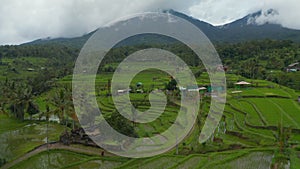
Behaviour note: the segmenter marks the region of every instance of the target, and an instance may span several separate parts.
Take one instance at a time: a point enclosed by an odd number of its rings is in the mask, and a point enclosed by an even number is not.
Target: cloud
[[[68,37],[79,36],[94,30],[100,26],[111,21],[126,15],[147,11],[157,11],[163,9],[173,9],[183,11],[195,2],[192,0],[188,3],[181,0],[149,0],[145,1],[137,0],[60,0],[1,0],[1,4],[6,4],[0,6],[0,44],[5,44],[9,43],[11,44],[20,43],[43,37]]]
[[[188,11],[189,14],[194,17],[210,23],[214,25],[222,25],[243,17],[248,14],[256,12],[262,10],[264,14],[256,19],[256,23],[263,24],[267,22],[272,23],[280,24],[284,27],[295,29],[300,29],[300,24],[299,20],[300,16],[300,11],[299,0],[285,0],[287,1],[279,0],[225,0],[202,0],[197,4],[189,8]],[[271,14],[268,14],[270,9],[274,9],[275,13]]]
[[[190,15],[194,17],[210,23],[214,25],[221,25],[234,21],[243,17],[251,13],[259,11],[263,6],[263,4],[264,4],[262,0],[202,0],[197,4],[193,6],[191,6],[188,10]]]
[[[299,0],[288,0],[284,1],[280,0],[274,0],[270,1],[265,1],[265,3],[262,9],[264,14],[257,18],[256,21],[257,23],[262,24],[267,22],[280,24],[284,27],[290,28],[292,29],[296,29],[300,30],[300,24],[299,20],[300,16],[300,9]],[[269,9],[274,9],[273,13],[269,14]]]
[[[99,27],[121,17],[141,12],[158,11],[165,9],[173,9],[187,14],[199,19],[213,24],[218,25],[230,22],[240,18],[248,14],[262,9],[266,10],[270,8],[274,8],[279,12],[279,16],[268,16],[264,18],[257,18],[257,23],[262,23],[268,21],[279,23],[286,27],[295,28],[300,29],[300,22],[298,22],[300,15],[298,0],[289,0],[285,1],[279,0],[239,0],[190,0],[186,1],[180,0],[149,0],[145,1],[141,0],[1,0],[0,13],[0,44],[18,44],[40,38],[53,37],[70,37],[79,36],[94,30]]]

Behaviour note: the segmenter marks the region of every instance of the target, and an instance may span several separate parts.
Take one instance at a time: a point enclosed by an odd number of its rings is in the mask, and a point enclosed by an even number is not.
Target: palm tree
[[[68,122],[68,118],[71,117],[73,121],[73,128],[74,130],[75,121],[78,121],[75,112],[72,100],[71,89],[67,86],[65,86],[57,92],[55,94],[52,99],[52,101],[53,105],[57,108],[52,112],[56,115],[57,115],[62,123],[66,123],[65,124],[67,128]]]
[[[4,83],[0,83],[1,88],[0,93],[0,104],[1,110],[0,108],[0,113],[7,114],[6,111],[5,107],[6,107],[7,102],[8,104],[8,87],[7,83],[8,83],[7,77]]]
[[[38,114],[39,113],[39,109],[37,105],[32,102],[34,101],[31,100],[29,101],[28,102],[26,110],[28,111],[26,111],[30,116],[30,120],[32,120],[32,116],[35,114]]]
[[[32,94],[32,90],[30,86],[23,84],[15,84],[15,82],[10,82],[12,83],[7,83],[5,94],[6,102],[11,105],[10,106],[11,113],[17,118],[21,120],[24,120],[24,116],[26,112],[28,112],[30,116],[31,119],[32,117],[32,115],[37,113],[40,111],[39,110],[36,104],[34,104],[33,99],[34,95]]]
[[[288,140],[289,140],[291,134],[291,130],[290,126],[289,128],[284,128],[282,122],[279,122],[278,125],[278,130],[275,136],[277,142],[279,147],[280,153],[284,153],[285,151],[289,146]]]

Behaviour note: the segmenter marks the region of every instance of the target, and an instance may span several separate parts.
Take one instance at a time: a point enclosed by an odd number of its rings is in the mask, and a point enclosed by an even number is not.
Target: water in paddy
[[[0,158],[5,159],[9,161],[23,155],[24,154],[29,151],[36,147],[45,143],[47,137],[47,133],[46,124],[37,124],[33,123],[16,129],[10,130],[0,133]],[[50,124],[48,129],[49,135],[49,140],[53,141],[58,139],[59,132],[60,134],[63,129],[63,127],[59,125],[55,124]]]
[[[243,156],[224,163],[221,163],[217,165],[212,166],[212,169],[225,169],[223,168],[234,169],[263,169],[270,168],[272,162],[273,154],[274,153],[268,152],[252,152]]]
[[[40,154],[34,156],[28,160],[23,161],[20,163],[14,166],[13,168],[22,168],[41,169],[45,169],[49,168],[53,169],[56,168],[60,168],[68,164],[70,164],[81,160],[80,156],[78,156],[78,157],[72,154],[67,153],[53,152],[44,152]]]
[[[122,163],[118,161],[106,160],[91,160],[89,161],[90,156],[80,154],[62,150],[52,150],[48,152],[46,151],[36,155],[29,159],[21,162],[13,167],[11,168],[16,169],[21,169],[25,168],[36,169],[49,169],[64,168],[62,167],[76,169],[103,168],[112,168],[117,166],[121,164]]]
[[[100,160],[93,160],[95,161],[91,161],[84,163],[83,163],[77,166],[73,166],[72,169],[100,169],[98,168],[105,169],[109,169],[114,168],[122,164],[122,162],[114,161],[110,161],[106,160],[108,161]]]

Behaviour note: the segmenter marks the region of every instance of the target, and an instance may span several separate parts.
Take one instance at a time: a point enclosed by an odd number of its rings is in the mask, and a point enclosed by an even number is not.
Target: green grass
[[[11,118],[6,115],[0,114],[0,134],[2,134],[8,131],[15,130],[24,126],[28,124],[30,123],[26,121],[22,121],[12,118]]]
[[[37,75],[38,75],[38,73],[41,69],[43,67],[47,68],[47,63],[48,59],[46,58],[26,57],[22,57],[20,58],[2,58],[3,65],[0,65],[0,79],[3,80],[5,80],[7,76],[9,80],[10,79],[22,79],[31,78]],[[30,68],[34,69],[34,71],[28,71],[29,67]]]
[[[277,126],[280,121],[282,120],[284,125],[286,126],[290,126],[298,128],[299,123],[298,122],[299,118],[295,121],[299,114],[295,112],[299,111],[299,107],[295,106],[291,100],[278,99],[264,98],[251,98],[249,99],[245,99],[255,105],[262,114],[266,120],[267,121],[267,125]]]
[[[178,161],[184,157],[182,156],[171,156],[164,155],[160,156],[154,157],[153,158],[146,160],[145,160],[140,163],[136,163],[136,164],[129,167],[127,168],[135,168],[146,169],[150,169],[154,168],[161,169],[169,167],[173,165],[177,164]]]
[[[177,112],[179,111],[179,106],[173,105],[167,105],[164,111],[158,118],[146,124],[138,123],[136,129],[138,135],[142,137],[148,136],[152,136],[156,133],[160,133],[168,129],[175,120],[177,116]],[[138,110],[143,112],[147,110],[151,107],[150,106],[148,99],[148,94],[136,93],[132,93],[128,95],[130,96],[131,103],[135,103],[139,105],[137,108]],[[111,97],[98,97],[97,99],[100,110],[101,110],[105,117],[109,117],[112,111],[115,111],[116,109],[114,105],[113,101]],[[120,95],[122,96],[117,96],[118,98],[118,102],[123,104],[127,104],[126,103],[122,101],[122,97],[125,97],[125,95]],[[151,113],[155,113],[155,117],[157,112],[148,112],[150,117]],[[126,111],[131,112],[131,108],[130,108]],[[125,110],[127,109],[122,109]]]
[[[191,155],[189,156],[178,162],[179,163],[174,166],[170,168],[176,169],[180,169],[184,168],[187,169],[195,168],[195,166],[201,165],[201,164],[206,162],[207,160],[207,158],[202,156],[203,155]]]
[[[91,160],[89,159],[85,161],[80,161],[79,163],[81,164],[77,165],[76,164],[69,166],[71,167],[63,167],[67,169],[67,168],[72,169],[94,169],[98,168],[109,169],[114,168],[122,164],[123,163],[119,161],[105,160],[100,159],[96,160]]]
[[[53,149],[55,150],[44,151],[33,156],[26,160],[19,163],[18,163],[11,168],[15,169],[31,168],[33,169],[48,168],[98,168],[113,168],[127,161],[127,159],[126,158],[118,157],[106,157],[92,156],[84,154],[76,153],[71,151],[63,150],[57,150]]]
[[[293,150],[291,151],[291,155],[290,168],[293,169],[299,169],[300,167],[300,159],[299,155],[300,157],[300,152],[298,151]]]
[[[231,169],[243,169],[262,168],[268,168],[270,165],[272,161],[272,153],[264,152],[254,152],[246,154],[237,157],[240,157],[238,158],[233,157],[231,161],[227,161],[226,163],[220,163],[211,167],[211,168],[216,169],[224,169],[222,168]]]
[[[260,117],[259,112],[256,111],[252,104],[249,103],[244,100],[236,100],[234,99],[230,101],[231,104],[240,110],[246,113],[247,113],[245,120],[249,123],[253,125],[261,126],[263,125],[263,121]]]
[[[224,151],[229,149],[233,145],[239,145],[246,148],[273,147],[270,149],[276,149],[276,143],[273,131],[265,129],[257,129],[246,124],[254,126],[277,126],[281,119],[281,114],[284,125],[299,129],[300,121],[300,106],[295,100],[298,96],[295,91],[285,87],[279,86],[273,83],[261,80],[251,80],[236,75],[228,74],[226,79],[231,83],[242,80],[248,81],[252,83],[250,87],[238,89],[242,91],[241,98],[237,98],[231,94],[236,88],[229,89],[227,104],[221,122],[228,133],[230,131],[240,134],[242,136],[231,135],[223,132],[222,125],[220,131],[216,130],[213,137],[222,139],[222,143],[215,142],[210,139],[203,145],[199,144],[198,138],[206,118],[210,105],[210,98],[205,98],[201,105],[200,116],[200,125],[197,124],[189,134],[179,145],[179,153],[188,155],[186,156],[174,156],[169,154],[174,154],[174,149],[164,155],[143,159],[134,159],[127,161],[123,161],[119,158],[115,159],[110,157],[112,161],[89,156],[65,152],[53,152],[51,167],[64,168],[96,168],[100,166],[104,168],[122,167],[127,168],[191,168],[195,167],[214,168],[235,168],[249,168],[251,163],[255,164],[255,167],[268,166],[271,153],[262,151],[256,152],[251,152],[247,150],[237,150],[224,153],[215,151]],[[22,122],[0,115],[1,124],[0,133],[0,142],[3,134],[13,132],[20,132],[17,134],[4,135],[15,150],[10,153],[5,152],[6,158],[12,159],[27,152],[36,146],[42,144],[45,137],[44,132],[45,123],[39,123],[35,126],[29,127],[30,132],[22,129],[31,122],[26,121]],[[176,118],[180,106],[173,104],[167,106],[164,112],[155,120],[146,124],[136,124],[135,128],[138,135],[142,137],[155,135],[164,131],[170,127]],[[96,84],[97,94],[101,94],[97,98],[98,105],[105,116],[109,117],[112,111],[116,109],[113,101],[111,97],[106,97],[108,80],[112,77],[112,73],[102,73],[96,77]],[[163,88],[165,83],[169,81],[169,76],[159,71],[153,70],[149,70],[138,74],[131,82],[134,87],[137,82],[142,82],[145,91],[149,91],[153,88]],[[137,109],[141,111],[147,110],[150,106],[147,93],[132,93],[130,97],[131,102],[139,105]],[[41,111],[44,111],[49,99],[58,88],[53,89],[35,98],[35,102],[39,105]],[[52,140],[57,140],[60,133],[64,128],[59,125],[52,123],[50,135]],[[30,161],[34,160],[38,162],[45,160],[45,154],[41,154],[21,163],[16,167],[26,166],[30,166]],[[207,73],[202,73],[197,80],[199,86],[209,84],[209,78]],[[71,84],[72,80],[72,76],[67,76],[59,80],[59,84]],[[291,156],[292,160],[291,165],[297,168],[299,159],[296,152]],[[294,143],[300,143],[300,134],[292,134],[290,141]],[[58,160],[58,156],[62,156],[65,161],[69,161],[67,165],[63,164]],[[207,153],[204,155],[189,155],[193,153]],[[121,95],[119,102],[124,103]],[[38,164],[33,163],[33,169]],[[286,98],[273,98],[277,96]],[[17,145],[17,142],[22,142],[22,144]],[[7,145],[7,143],[1,145]]]
[[[68,151],[62,150],[50,150],[49,152],[47,151],[42,152],[33,156],[26,160],[19,163],[12,167],[12,169],[31,168],[31,169],[50,168],[61,168],[69,164],[78,162],[79,161],[89,158],[89,156]]]
[[[278,99],[272,98],[273,103],[277,104],[277,107],[280,107],[285,115],[285,116],[289,116],[289,119],[293,121],[297,124],[300,125],[300,106],[296,101],[292,100],[282,99]]]
[[[26,121],[22,122],[5,116],[0,114],[0,122],[1,126],[0,135],[0,158],[3,158],[9,160],[15,159],[19,157],[28,152],[34,148],[45,143],[46,133],[46,124],[42,122],[34,122]],[[49,141],[55,141],[59,139],[59,135],[64,129],[64,127],[60,125],[51,123],[49,126]]]
[[[242,131],[239,132],[241,132],[249,139],[251,139],[257,141],[265,139],[269,140],[269,139],[273,140],[274,138],[271,131],[266,130],[262,130],[253,128],[249,128],[249,127],[245,125],[245,115],[232,109],[228,107],[225,107],[225,110],[231,112],[233,112],[234,117],[234,121],[238,129]]]

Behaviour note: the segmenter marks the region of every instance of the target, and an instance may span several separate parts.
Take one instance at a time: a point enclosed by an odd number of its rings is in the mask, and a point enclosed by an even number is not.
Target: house
[[[145,92],[141,89],[137,89],[136,92],[137,93],[143,93]]]
[[[122,90],[117,90],[117,93],[120,94],[127,94],[132,90],[130,89],[120,89]]]
[[[300,63],[298,62],[294,63],[293,63],[289,65],[288,65],[286,70],[288,71],[286,72],[295,72],[300,71]]]
[[[190,92],[195,92],[193,91],[199,92],[199,89],[197,85],[190,85],[192,86],[187,86],[187,91]]]
[[[136,84],[136,88],[137,86],[138,88],[143,86],[143,83],[141,82],[137,82]]]
[[[179,90],[182,91],[188,90],[187,89],[187,88],[180,86],[179,85]]]
[[[199,87],[196,85],[193,85],[185,87],[179,86],[179,90],[182,91],[186,91],[190,92],[195,91],[199,92],[200,91],[205,91],[208,89],[205,87]]]
[[[223,71],[227,72],[228,70],[228,66],[221,65],[217,65],[216,70],[219,71]]]
[[[31,68],[27,68],[27,71],[32,72],[30,71],[35,71],[35,69]]]

